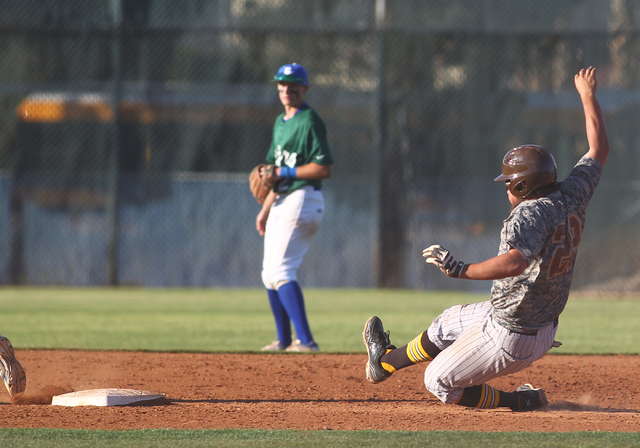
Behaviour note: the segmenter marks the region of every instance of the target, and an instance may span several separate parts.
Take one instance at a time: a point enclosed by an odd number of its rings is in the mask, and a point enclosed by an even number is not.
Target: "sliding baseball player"
[[[526,384],[511,392],[499,391],[487,383],[495,378],[521,371],[546,354],[553,347],[559,319],[568,299],[577,251],[585,224],[586,209],[598,183],[609,152],[607,132],[599,103],[596,97],[597,84],[595,67],[579,70],[574,79],[584,110],[589,148],[564,181],[558,183],[556,165],[551,154],[539,145],[525,145],[512,149],[503,157],[502,174],[494,180],[504,183],[512,209],[502,228],[498,256],[479,263],[466,263],[458,260],[447,250],[439,245],[432,245],[422,251],[427,263],[434,264],[449,277],[474,280],[493,280],[490,301],[453,307],[446,310],[432,322],[428,329],[400,349],[392,345],[380,319],[374,315],[366,322],[363,335],[368,354],[365,377],[374,384],[384,381],[398,370],[419,363],[428,362],[424,378],[425,387],[444,403],[479,408],[507,407],[514,411],[533,411],[548,404],[545,391]]]

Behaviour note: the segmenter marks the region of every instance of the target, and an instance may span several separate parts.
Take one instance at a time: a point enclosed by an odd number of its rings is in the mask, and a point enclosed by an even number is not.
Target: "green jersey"
[[[277,117],[274,127],[272,141],[265,161],[270,164],[274,164],[278,167],[287,166],[292,168],[298,166],[314,163],[321,165],[332,165],[333,162],[327,140],[325,124],[315,110],[307,106],[298,111],[290,120],[284,121],[284,112]],[[284,178],[277,182],[273,190],[277,193],[289,192],[308,185],[321,189],[321,180],[305,180]]]

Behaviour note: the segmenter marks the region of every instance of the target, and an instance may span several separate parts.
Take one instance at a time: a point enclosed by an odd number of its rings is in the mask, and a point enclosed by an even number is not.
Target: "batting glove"
[[[423,256],[426,258],[426,262],[436,265],[439,269],[449,277],[454,278],[459,278],[461,272],[465,264],[464,262],[455,260],[449,251],[441,246],[436,244],[429,247],[423,250]]]

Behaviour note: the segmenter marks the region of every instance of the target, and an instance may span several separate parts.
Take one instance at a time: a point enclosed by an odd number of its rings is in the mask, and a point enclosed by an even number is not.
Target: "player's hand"
[[[423,250],[423,255],[426,259],[426,262],[435,265],[444,273],[448,276],[454,278],[459,278],[465,263],[461,261],[456,261],[448,250],[437,244],[429,247]]]
[[[266,228],[266,224],[269,214],[269,209],[267,208],[266,210],[264,209],[261,210],[256,219],[256,229],[260,235],[260,236],[264,236],[265,234]]]
[[[582,69],[575,75],[574,80],[577,91],[582,96],[590,94],[595,94],[597,90],[596,68],[590,67],[586,69]]]

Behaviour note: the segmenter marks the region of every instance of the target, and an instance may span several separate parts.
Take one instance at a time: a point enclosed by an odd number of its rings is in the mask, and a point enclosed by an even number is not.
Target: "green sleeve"
[[[327,133],[325,124],[317,114],[313,116],[309,133],[309,143],[308,147],[310,148],[309,157],[307,163],[315,163],[321,165],[332,165],[333,163],[330,149],[327,138]]]

